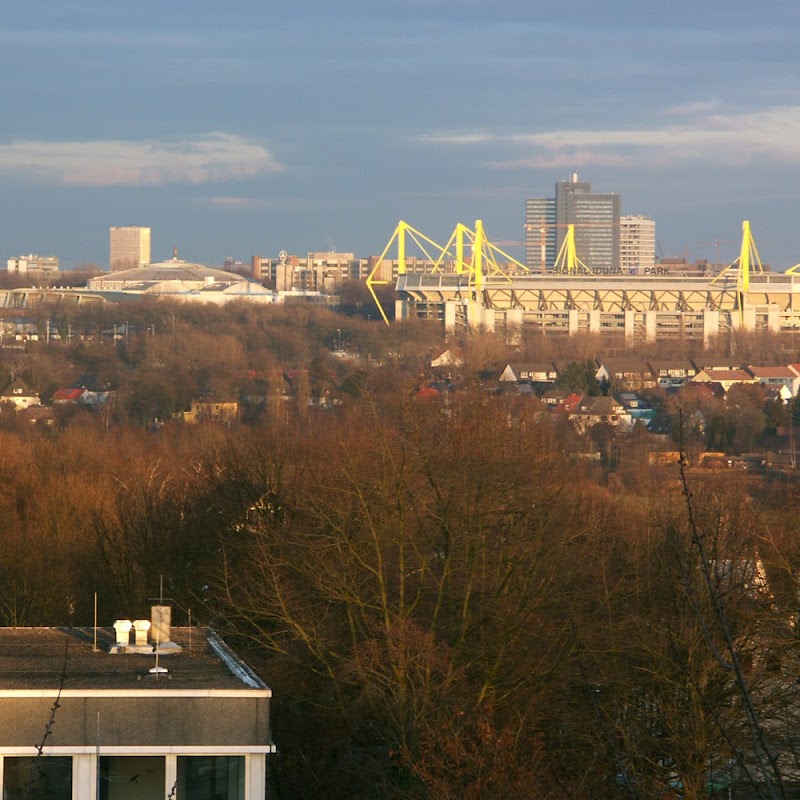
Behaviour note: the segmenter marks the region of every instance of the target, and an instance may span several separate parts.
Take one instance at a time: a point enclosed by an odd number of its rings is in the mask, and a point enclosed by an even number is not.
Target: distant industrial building
[[[111,226],[110,231],[110,268],[112,272],[137,268],[150,263],[151,255],[151,229],[147,227],[132,226],[118,227]]]
[[[552,270],[567,234],[568,226],[574,226],[577,256],[598,274],[609,274],[620,269],[620,196],[616,194],[600,194],[592,192],[591,183],[579,181],[577,172],[573,172],[569,181],[560,181],[555,184],[555,198],[531,198],[526,201],[526,256],[528,268],[539,273]]]
[[[57,273],[60,269],[58,256],[44,256],[36,255],[30,254],[7,259],[7,269],[9,273],[25,274],[30,272],[43,273]]]
[[[279,291],[296,291],[332,293],[338,291],[343,282],[351,280],[363,280],[371,268],[369,259],[358,259],[353,252],[312,252],[303,257],[281,251],[278,258],[252,257],[252,277],[258,281],[262,281]]]
[[[620,217],[620,268],[624,274],[648,274],[655,266],[655,220],[640,215],[636,216],[629,215]]]

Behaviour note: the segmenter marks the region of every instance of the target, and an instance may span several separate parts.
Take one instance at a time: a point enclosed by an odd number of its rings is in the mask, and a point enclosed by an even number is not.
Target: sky
[[[215,265],[225,259],[327,250],[352,251],[363,257],[381,253],[401,218],[436,241],[445,243],[456,224],[482,219],[492,241],[523,241],[525,197],[554,195],[554,184],[575,170],[599,192],[620,193],[623,213],[652,216],[662,254],[732,261],[739,253],[742,220],[749,219],[761,259],[779,270],[800,262],[800,55],[796,42],[800,5],[796,0],[670,0],[572,0],[567,4],[532,0],[216,0],[73,0],[30,0],[5,7],[0,35],[0,258],[30,253],[57,254],[66,268],[89,262],[107,269],[109,225],[150,225],[154,261],[171,257],[174,245],[186,260]]]

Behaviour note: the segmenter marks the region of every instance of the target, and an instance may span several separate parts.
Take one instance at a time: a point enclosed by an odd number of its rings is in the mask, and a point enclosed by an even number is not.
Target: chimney
[[[133,626],[135,633],[135,644],[138,646],[148,644],[148,632],[151,628],[151,624],[149,620],[144,620],[141,619],[133,621]]]
[[[116,633],[116,641],[118,645],[125,646],[129,645],[130,641],[130,631],[132,627],[132,624],[130,620],[116,620],[113,626]]]
[[[152,623],[151,630],[151,640],[156,643],[161,644],[171,641],[171,607],[164,605],[155,605],[151,607],[151,619]]]

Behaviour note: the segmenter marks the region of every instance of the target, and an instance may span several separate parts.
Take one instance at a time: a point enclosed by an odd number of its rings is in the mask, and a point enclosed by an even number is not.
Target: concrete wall
[[[86,697],[62,697],[47,744],[53,747],[94,747],[97,743],[97,714],[100,713],[100,745],[109,747],[128,746],[260,746],[270,744],[269,698],[225,697]],[[4,697],[0,703],[0,748],[30,746],[41,741],[55,699],[38,697],[18,698]]]

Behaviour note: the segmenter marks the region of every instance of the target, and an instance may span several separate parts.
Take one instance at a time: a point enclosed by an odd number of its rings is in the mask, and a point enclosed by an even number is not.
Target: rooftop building
[[[172,628],[162,606],[155,606],[152,620],[119,620],[113,628],[0,628],[0,795],[6,799],[27,797],[31,800],[128,800],[211,798],[215,800],[263,800],[266,788],[266,756],[274,751],[269,725],[270,690],[210,628]]]

